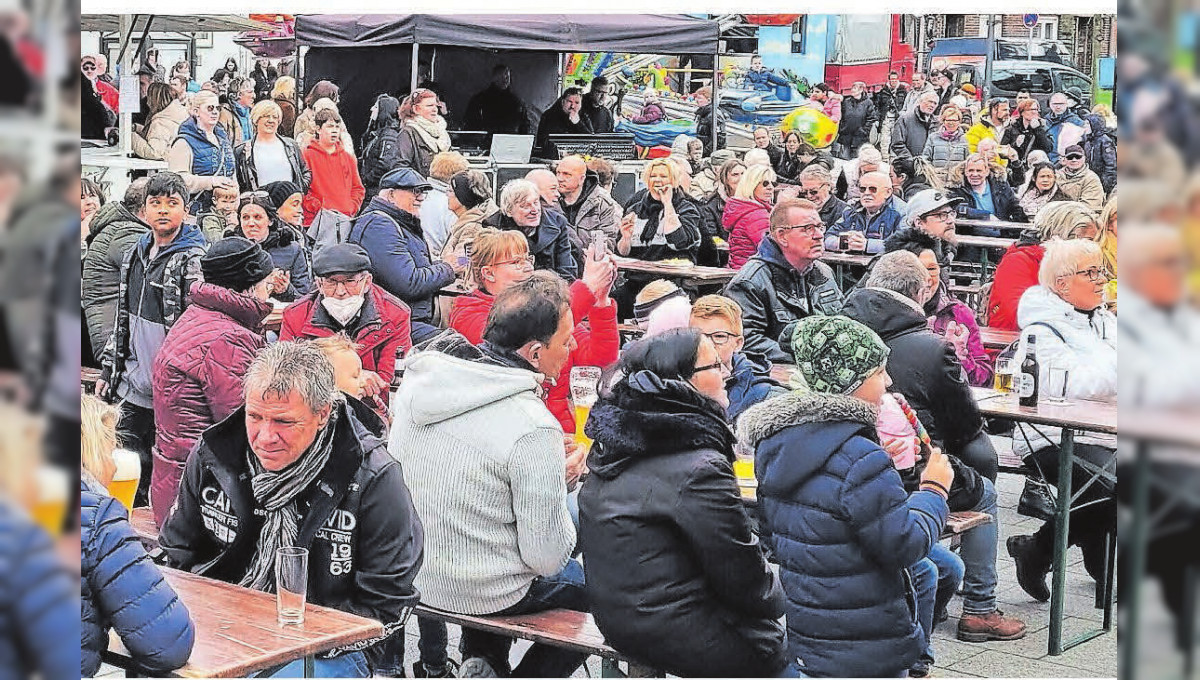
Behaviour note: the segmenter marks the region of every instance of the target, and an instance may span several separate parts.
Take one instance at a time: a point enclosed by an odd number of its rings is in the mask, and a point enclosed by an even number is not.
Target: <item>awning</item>
[[[237,32],[255,30],[270,31],[276,27],[272,24],[251,20],[245,16],[233,15],[157,15],[153,15],[152,31],[189,33],[200,32]],[[83,14],[81,18],[81,32],[110,32],[119,30],[119,14]],[[138,36],[145,30],[146,22],[151,15],[143,14],[135,14],[133,30]]]
[[[295,31],[298,44],[310,47],[344,47],[413,44],[452,45],[483,49],[570,52],[623,52],[665,54],[712,54],[718,47],[718,25],[714,21],[679,15],[632,14],[558,15],[391,15],[300,15],[296,16]]]

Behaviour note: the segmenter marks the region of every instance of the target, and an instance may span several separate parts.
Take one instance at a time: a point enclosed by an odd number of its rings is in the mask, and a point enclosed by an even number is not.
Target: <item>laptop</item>
[[[488,147],[488,141],[489,133],[485,131],[449,131],[452,147],[467,156],[480,156],[484,155]]]
[[[502,134],[493,134],[490,154],[497,163],[524,164],[529,162],[533,145],[534,135],[524,135]]]

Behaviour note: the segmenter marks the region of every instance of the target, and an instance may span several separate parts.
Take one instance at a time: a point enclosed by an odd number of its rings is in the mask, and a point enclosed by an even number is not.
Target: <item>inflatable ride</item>
[[[679,135],[695,136],[696,132],[695,121],[676,119],[647,124],[635,124],[623,119],[615,127],[615,132],[634,134],[635,144],[642,147],[650,147],[661,146],[670,147]]]

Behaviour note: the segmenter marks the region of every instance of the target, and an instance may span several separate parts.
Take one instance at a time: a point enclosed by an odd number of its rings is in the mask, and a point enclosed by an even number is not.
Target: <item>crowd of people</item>
[[[567,156],[497,188],[450,145],[443,103],[433,88],[377,97],[365,138],[351,141],[338,108],[338,85],[321,80],[300,103],[287,76],[239,76],[231,63],[224,92],[148,82],[147,149],[161,149],[170,169],[135,181],[114,201],[89,182],[81,185],[84,338],[101,373],[83,428],[140,455],[142,474],[135,504],[151,506],[167,564],[215,579],[272,592],[276,548],[297,545],[311,549],[309,601],[380,620],[387,633],[362,649],[316,659],[318,676],[405,675],[403,621],[415,603],[466,615],[522,614],[560,607],[591,612],[610,645],[641,664],[679,675],[924,677],[936,662],[932,633],[961,591],[957,638],[970,643],[1021,639],[1027,625],[997,608],[997,453],[969,387],[991,384],[995,360],[980,340],[983,325],[1034,335],[1040,365],[1070,366],[1069,398],[1116,400],[1115,185],[1107,186],[1111,142],[1076,93],[1056,93],[1044,120],[1034,99],[982,101],[940,72],[902,85],[895,73],[874,97],[858,82],[844,96],[818,87],[816,101],[839,114],[838,159],[792,134],[759,127],[746,154],[685,139],[671,156],[644,162],[639,189],[624,205],[613,197],[614,166],[604,159]],[[113,626],[146,669],[164,672],[186,661],[191,635],[187,612],[136,546],[87,540],[89,583],[82,675],[94,674]],[[421,641],[415,677],[569,676],[585,659],[576,653],[536,644],[513,669],[505,637],[464,629],[459,665],[447,653],[445,624],[418,617]],[[535,124],[500,67],[466,113],[505,131],[592,129],[619,114],[571,87]],[[985,304],[974,310],[951,293],[961,219],[1030,224],[1000,261]],[[1101,580],[1104,540],[1115,528],[1114,488],[1095,483],[1070,524],[1091,576]],[[696,300],[669,281],[640,279],[620,270],[618,257],[729,267],[729,284]],[[1021,588],[1046,601],[1054,522],[1009,542]],[[130,533],[119,507],[106,500],[103,454],[82,470],[90,532]],[[1056,433],[1016,434],[1043,480],[1057,481]],[[604,368],[590,417],[577,421],[570,384],[575,367]],[[966,532],[957,554],[937,541],[950,511],[982,511],[993,521]],[[845,287],[822,257],[839,249],[871,256],[857,284]],[[748,514],[740,498],[732,463],[747,452],[754,455],[759,506]],[[1103,456],[1116,442],[1101,438],[1076,444],[1086,458]],[[633,318],[645,337],[623,345],[619,322]],[[115,559],[137,565],[122,582],[105,580]],[[790,385],[770,377],[778,363],[795,365]],[[134,606],[131,592],[150,583],[153,597]],[[721,123],[707,98],[701,122]],[[278,309],[280,326],[263,328]]]

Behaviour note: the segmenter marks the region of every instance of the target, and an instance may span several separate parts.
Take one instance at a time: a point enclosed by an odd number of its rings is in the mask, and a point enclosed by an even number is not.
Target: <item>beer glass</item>
[[[124,505],[128,511],[132,512],[134,501],[140,478],[141,470],[140,456],[136,452],[119,449],[112,453],[115,465],[115,473],[107,488],[110,494]]]
[[[300,547],[286,546],[277,549],[275,566],[278,624],[283,625],[296,625],[303,624],[305,607],[308,575],[308,549]]]
[[[571,369],[570,380],[570,386],[574,410],[575,428],[575,441],[586,447],[590,447],[593,441],[584,434],[584,426],[598,397],[598,387],[602,372],[599,367],[589,366],[576,366]]]
[[[1043,394],[1045,394],[1048,402],[1055,404],[1063,404],[1067,403],[1067,389],[1069,378],[1069,372],[1068,368],[1062,365],[1052,364],[1047,368],[1047,379]]]
[[[32,519],[53,536],[61,534],[67,510],[69,479],[68,474],[60,468],[46,465],[39,468],[36,475],[37,490],[35,503],[31,511]]]
[[[994,380],[994,389],[999,392],[1010,393],[1013,391],[1013,380],[1017,365],[1014,358],[1009,358],[1003,357],[997,359]]]

